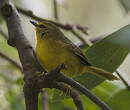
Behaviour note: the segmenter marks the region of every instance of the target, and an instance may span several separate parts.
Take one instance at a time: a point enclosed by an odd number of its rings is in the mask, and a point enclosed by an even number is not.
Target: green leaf
[[[104,69],[110,72],[114,72],[120,65],[124,60],[128,54],[130,50],[130,25],[128,25],[126,26],[114,33],[108,36],[102,40],[94,44],[93,46],[88,49],[86,53],[88,58],[89,58],[92,64],[96,66]]]
[[[0,18],[0,25],[3,21],[3,19],[1,15]]]
[[[122,90],[118,92],[111,98],[110,99],[108,102],[109,106],[113,109],[111,110],[129,110],[130,108],[130,91],[128,90],[124,90],[126,89]]]
[[[86,53],[87,57],[93,65],[97,67],[102,68],[110,72],[114,72],[120,65],[124,60],[128,54],[130,50],[130,25],[128,25],[110,35],[100,41],[99,41],[89,48],[88,48]],[[93,74],[87,73],[84,74],[79,75],[81,76],[76,76],[74,79],[79,82],[86,87],[90,89],[92,89],[97,86],[102,82],[105,80]],[[55,91],[54,93],[54,97],[57,99],[62,99],[62,97],[59,97],[60,92]]]
[[[104,82],[92,90],[93,93],[105,102],[108,102],[111,97],[115,95],[118,91],[120,91],[122,88],[117,85],[107,81],[105,82]],[[84,96],[82,96],[83,102],[85,109],[86,110],[100,110],[100,108],[95,104],[91,101],[90,101],[88,97]]]
[[[118,92],[116,91],[119,91],[123,88],[118,85],[114,84],[113,83],[109,81],[106,81],[104,82],[92,90],[92,93],[93,91],[95,95],[96,95],[101,99],[106,102],[111,98],[109,97],[111,97],[116,93]]]

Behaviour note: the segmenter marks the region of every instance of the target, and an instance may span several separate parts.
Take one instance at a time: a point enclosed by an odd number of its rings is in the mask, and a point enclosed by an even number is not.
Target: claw
[[[59,65],[60,69],[67,69],[66,65],[64,63]]]
[[[66,68],[65,64],[61,64],[59,65],[54,69],[49,72],[48,75],[49,81],[50,79],[52,83],[54,81],[58,78],[60,77],[58,76],[59,74],[62,69],[66,69]]]
[[[71,91],[72,87],[68,85],[67,86],[65,83],[64,88],[66,88],[66,91],[60,93],[59,96],[66,96],[71,94]]]
[[[63,69],[67,69],[66,65],[64,64],[59,64],[61,65],[57,66],[56,70],[59,72]]]

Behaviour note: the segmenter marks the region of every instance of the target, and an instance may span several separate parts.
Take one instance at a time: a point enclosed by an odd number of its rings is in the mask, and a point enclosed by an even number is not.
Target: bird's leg
[[[60,65],[58,65],[55,69],[52,69],[50,72],[48,72],[47,71],[46,72],[44,71],[44,72],[40,71],[37,72],[37,75],[38,77],[46,77],[48,75],[50,76],[50,79],[51,77],[54,77],[55,80],[56,79],[59,72],[61,71],[62,69],[66,69],[66,67],[65,64],[60,64]],[[50,75],[49,74],[50,74]],[[55,78],[56,77],[56,78]]]
[[[56,73],[57,72],[59,72],[63,69],[66,69],[66,65],[64,63],[59,65],[55,68]]]
[[[67,96],[65,95],[70,94],[71,90],[72,87],[66,84],[64,84],[65,88],[67,88],[66,92],[61,92],[60,96],[64,95]],[[59,72],[63,69],[67,69],[66,65],[65,64],[61,64],[54,69],[58,72]]]
[[[64,88],[67,88],[65,92],[61,92],[60,95],[60,96],[64,95],[65,96],[70,95],[72,87],[66,84],[64,84]]]

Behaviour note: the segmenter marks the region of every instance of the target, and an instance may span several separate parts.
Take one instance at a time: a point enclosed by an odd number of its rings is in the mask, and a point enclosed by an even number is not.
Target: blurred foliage
[[[0,25],[3,21],[3,19],[1,15],[0,18]]]
[[[130,0],[119,0],[126,12],[128,12],[130,9]]]
[[[108,102],[108,103],[111,107],[113,110],[129,110],[130,108],[130,91],[125,89],[123,89],[121,90],[114,95],[112,95],[114,96],[110,98]]]
[[[15,93],[13,87],[12,89],[9,89],[6,94],[6,96],[5,96],[7,100],[9,103],[10,108],[12,108],[14,110],[24,110],[25,109],[24,106],[23,100],[22,99],[23,97],[20,92],[19,95],[17,91]]]
[[[85,48],[86,54],[89,59],[93,65],[103,68],[111,72],[115,71],[125,59],[129,52],[130,46],[130,30],[130,25],[128,25],[108,36],[102,40],[96,43],[91,47],[89,48]],[[0,101],[0,109],[3,110],[25,110],[24,100],[23,95],[22,89],[23,85],[23,78],[19,70],[7,62],[3,61],[4,60],[0,58],[0,62],[2,62],[0,65],[0,99],[3,101]],[[130,107],[130,91],[127,90],[113,82],[109,82],[105,81],[97,76],[87,73],[89,74],[84,74],[76,77],[74,78],[85,86],[90,89],[92,89],[92,92],[102,99],[104,101],[109,104],[112,109],[113,110],[128,110]],[[75,110],[75,106],[73,103],[72,99],[68,98],[66,98],[66,94],[62,94],[61,92],[57,91],[54,89],[50,89],[48,90],[49,94],[49,106],[50,110]],[[0,51],[4,52],[5,53],[15,60],[18,61],[18,55],[16,49],[12,48],[13,47],[8,46],[7,42],[0,34]],[[90,110],[99,110],[99,108],[91,101],[85,96],[82,95],[81,98],[82,98],[85,109]],[[130,4],[129,0],[120,0],[122,4],[127,11],[130,9]],[[39,101],[39,110],[42,110],[43,104],[42,94],[41,96],[40,94]],[[24,2],[20,0],[15,0],[14,3],[20,6]],[[0,15],[0,23],[3,27],[3,19]],[[119,81],[117,81],[117,83],[122,83]],[[29,33],[31,32],[28,29]]]
[[[11,57],[12,57],[16,59],[18,59],[18,54],[15,48],[12,47],[8,45],[6,38],[5,40],[0,34],[0,51],[4,52],[5,53]]]

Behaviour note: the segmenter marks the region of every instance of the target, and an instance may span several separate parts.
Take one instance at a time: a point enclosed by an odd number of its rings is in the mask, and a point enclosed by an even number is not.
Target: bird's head
[[[57,38],[61,33],[61,32],[55,24],[50,21],[46,20],[45,20],[41,22],[39,22],[29,21],[35,26],[36,30],[36,36],[40,38],[37,39],[41,38],[40,39]]]

